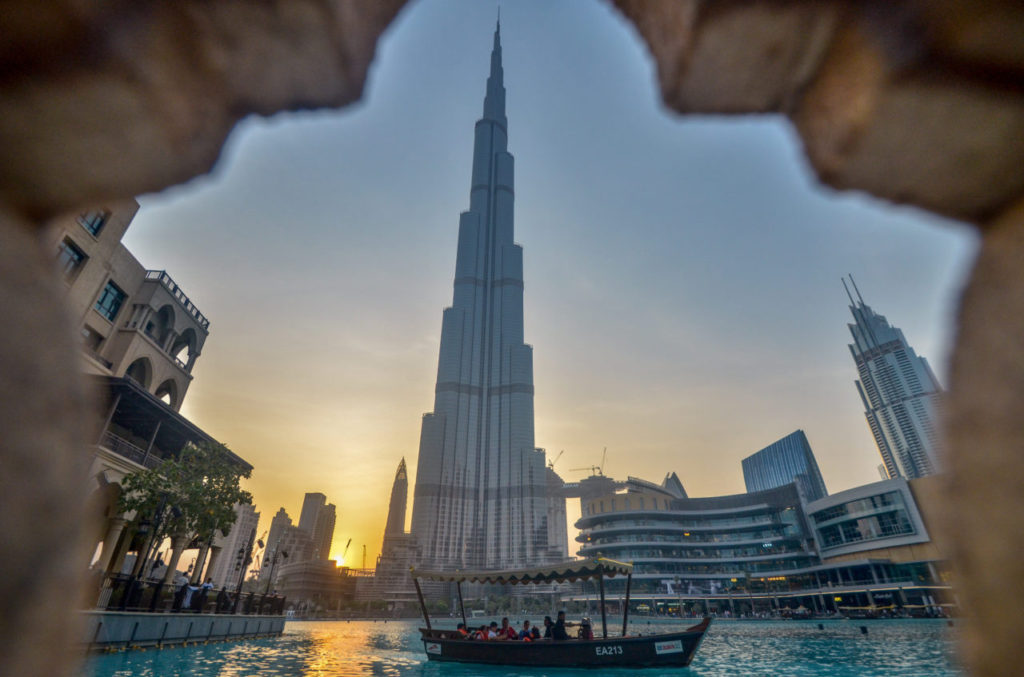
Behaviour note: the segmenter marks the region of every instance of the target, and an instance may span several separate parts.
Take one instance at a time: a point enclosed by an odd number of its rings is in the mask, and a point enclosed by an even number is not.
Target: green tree
[[[226,535],[236,520],[235,503],[252,503],[252,494],[240,488],[240,479],[250,477],[252,471],[236,461],[225,446],[214,442],[188,443],[177,458],[168,458],[157,467],[127,476],[123,482],[119,509],[123,512],[135,511],[138,517],[160,522],[159,529],[154,535],[159,539],[176,534],[183,534],[189,541],[210,542],[218,529]],[[163,516],[156,515],[163,507]]]

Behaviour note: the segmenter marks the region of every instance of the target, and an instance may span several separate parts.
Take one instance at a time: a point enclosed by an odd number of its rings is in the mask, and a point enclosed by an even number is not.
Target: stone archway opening
[[[150,359],[142,357],[137,359],[130,364],[124,375],[133,380],[147,390],[149,389],[152,381],[153,369]]]

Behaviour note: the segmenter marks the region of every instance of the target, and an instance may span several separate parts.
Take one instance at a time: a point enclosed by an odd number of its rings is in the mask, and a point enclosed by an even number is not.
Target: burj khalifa
[[[508,136],[499,24],[496,28],[482,117],[476,122],[469,209],[460,216],[452,305],[443,311],[434,410],[423,417],[415,486],[412,531],[417,543],[419,566],[445,569],[531,566],[564,556],[565,545],[549,544],[545,454],[534,446],[534,397],[532,347],[524,343],[523,282],[523,249],[514,242],[514,159],[507,149]]]

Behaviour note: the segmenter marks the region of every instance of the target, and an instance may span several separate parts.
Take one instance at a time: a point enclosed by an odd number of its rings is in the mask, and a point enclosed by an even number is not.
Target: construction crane
[[[564,454],[564,449],[559,452],[559,454],[554,458],[555,459],[548,462],[548,468],[553,470],[554,467],[556,462],[560,459],[561,455]]]
[[[352,541],[352,538],[349,538],[346,544],[342,554],[341,559],[342,563],[344,563],[346,555]]]
[[[590,471],[592,475],[599,476],[604,476],[603,469],[605,464],[607,453],[607,447],[604,447],[601,464],[600,466],[594,466],[594,465],[585,467],[570,469],[571,472],[578,471]]]

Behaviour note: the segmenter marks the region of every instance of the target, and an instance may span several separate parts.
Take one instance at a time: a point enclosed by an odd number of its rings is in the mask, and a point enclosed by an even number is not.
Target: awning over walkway
[[[599,557],[580,560],[568,560],[528,569],[472,571],[434,571],[412,570],[412,576],[416,578],[441,581],[501,584],[521,584],[557,582],[559,583],[593,579],[603,576],[611,577],[631,573],[634,565]]]

